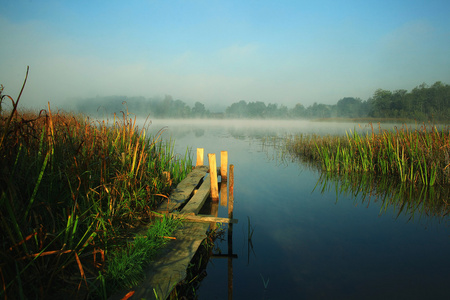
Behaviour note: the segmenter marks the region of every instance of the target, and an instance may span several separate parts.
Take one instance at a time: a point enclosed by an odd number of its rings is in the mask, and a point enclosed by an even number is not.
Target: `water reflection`
[[[312,162],[306,158],[290,154],[284,147],[284,139],[280,137],[267,136],[262,139],[261,148],[268,158],[277,164],[286,166],[290,164],[297,164],[300,170],[314,170],[319,174],[319,178],[313,190],[314,192],[320,191],[323,195],[325,192],[336,194],[336,202],[341,198],[349,198],[368,206],[371,202],[379,206],[381,214],[389,212],[395,214],[397,218],[401,215],[408,216],[408,221],[419,221],[425,218],[440,222],[445,220],[448,216],[450,211],[450,186],[444,186],[436,185],[432,186],[420,185],[416,185],[406,182],[401,182],[395,179],[385,176],[374,176],[370,173],[335,174],[335,173],[322,171],[320,163]]]
[[[323,172],[316,186],[322,193],[331,191],[336,193],[336,203],[339,197],[351,198],[367,206],[371,203],[376,204],[380,207],[380,214],[388,212],[395,214],[397,218],[402,214],[407,217],[408,221],[420,221],[425,218],[440,222],[445,220],[449,213],[450,209],[449,203],[447,202],[450,197],[450,189],[439,186],[417,186],[405,183],[401,183],[386,177],[376,177],[369,174],[336,175],[331,173]]]
[[[336,123],[316,122],[297,120],[292,121],[278,120],[204,120],[186,119],[188,120],[167,120],[161,119],[159,120],[153,120],[150,127],[153,131],[158,130],[164,127],[167,127],[169,135],[176,140],[184,137],[190,135],[197,137],[201,137],[208,133],[218,134],[222,136],[230,136],[236,139],[240,140],[248,138],[251,139],[260,139],[269,136],[283,136],[287,133],[305,133],[332,134],[345,134],[346,131],[351,130],[359,133],[370,132],[371,126],[367,124],[345,123]],[[392,124],[384,124],[383,127],[392,127]],[[143,124],[141,121],[137,124]]]
[[[233,299],[233,260],[238,258],[237,254],[233,253],[233,223],[229,223],[227,226],[227,253],[223,253],[219,246],[218,248],[212,250],[210,260],[227,258],[227,287],[228,299]],[[234,183],[230,177],[230,183],[222,180],[220,183],[219,195],[220,199],[220,206],[228,208],[228,218],[233,219],[233,213],[232,202],[233,192],[231,191]],[[217,217],[219,209],[219,201],[209,198],[208,200],[202,208],[200,212],[202,214],[206,214],[211,215]],[[217,223],[210,223],[210,230],[217,230]],[[228,188],[230,188],[230,193],[228,193]]]

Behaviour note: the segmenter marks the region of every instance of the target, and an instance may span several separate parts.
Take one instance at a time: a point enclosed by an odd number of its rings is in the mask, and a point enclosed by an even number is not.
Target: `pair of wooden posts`
[[[226,255],[228,258],[228,299],[233,299],[233,264],[232,259],[238,256],[233,254],[232,238],[233,228],[233,222],[230,222],[233,218],[234,192],[234,165],[230,164],[229,178],[228,217],[230,221],[228,225],[228,254]],[[211,199],[217,203],[219,199],[218,187],[217,172],[216,159],[215,154],[208,154],[210,178],[211,182]],[[221,198],[225,198],[226,202],[226,196],[222,197],[226,192],[228,177],[227,171],[228,157],[227,151],[221,151],[221,164],[220,168],[221,182]],[[203,165],[204,148],[197,148],[197,161],[196,165]],[[221,205],[226,205],[226,203],[224,204],[221,200]]]
[[[209,167],[211,186],[211,198],[214,202],[219,200],[218,177],[218,171],[216,161],[216,156],[213,152],[208,154]],[[228,214],[230,219],[231,219],[233,215],[234,195],[234,165],[230,165],[229,184],[228,210]],[[221,151],[221,155],[220,162],[221,162],[220,169],[221,182],[223,183],[228,181],[228,151]],[[197,148],[197,159],[196,166],[204,165],[204,148]],[[226,183],[225,185],[224,185],[226,190]]]

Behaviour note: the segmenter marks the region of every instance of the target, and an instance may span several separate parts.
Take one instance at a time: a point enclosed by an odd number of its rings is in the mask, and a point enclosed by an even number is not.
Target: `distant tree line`
[[[204,104],[197,102],[195,104],[192,108],[184,102],[180,100],[175,100],[169,95],[167,95],[163,98],[127,97],[128,96],[111,96],[80,99],[76,100],[76,110],[79,112],[97,116],[109,115],[113,113],[128,112],[132,113],[138,116],[148,116],[162,118],[203,118],[208,117],[212,114],[206,109]]]
[[[335,105],[315,104],[305,107],[298,102],[293,108],[271,103],[267,104],[261,101],[249,102],[243,100],[236,102],[227,107],[224,112],[213,113],[208,110],[202,102],[196,102],[192,108],[181,100],[174,100],[169,94],[162,98],[154,98],[114,96],[90,98],[77,101],[77,110],[82,113],[101,115],[128,110],[138,116],[149,116],[155,118],[237,118],[272,119],[355,118],[391,118],[414,119],[418,121],[450,121],[450,85],[444,84],[438,81],[431,86],[424,84],[420,85],[409,92],[405,90],[399,90],[391,91],[379,89],[374,92],[373,96],[366,100],[353,97],[347,97],[340,99]]]
[[[405,90],[397,90],[393,92],[385,90],[379,89],[374,93],[373,97],[368,100],[369,108],[369,116],[372,117],[407,118],[421,120],[425,120],[446,121],[450,120],[450,85],[444,84],[439,81],[428,87],[425,83],[415,88],[409,93]]]

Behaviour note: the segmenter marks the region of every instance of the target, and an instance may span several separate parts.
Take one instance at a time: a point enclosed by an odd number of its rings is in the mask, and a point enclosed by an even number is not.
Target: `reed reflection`
[[[323,172],[320,176],[315,189],[320,189],[322,193],[326,191],[334,190],[336,193],[336,202],[340,196],[350,197],[368,206],[372,202],[380,206],[380,214],[391,212],[394,213],[397,219],[401,215],[407,216],[409,221],[414,221],[419,220],[424,217],[428,218],[432,218],[439,221],[443,221],[450,211],[449,203],[445,200],[450,198],[450,189],[440,186],[415,185],[396,181],[388,177],[378,177],[367,174],[339,175],[327,172]]]

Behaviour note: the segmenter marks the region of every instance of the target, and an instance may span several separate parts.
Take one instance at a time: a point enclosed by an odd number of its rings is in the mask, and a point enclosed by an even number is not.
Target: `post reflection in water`
[[[229,222],[228,229],[228,279],[228,299],[233,299],[233,256],[229,254],[233,254],[233,244],[232,240],[233,232],[233,224]]]
[[[233,225],[230,221],[228,229],[228,255],[229,253],[228,262],[228,298],[229,300],[233,299],[233,256],[229,256],[233,254]],[[228,206],[228,215],[229,219],[233,219],[234,192],[234,165],[230,165],[230,186]]]
[[[227,252],[229,253],[223,254],[222,253],[216,254],[212,253],[211,259],[216,258],[227,258],[228,263],[227,274],[228,295],[228,299],[233,299],[233,260],[238,258],[237,254],[233,254],[233,224],[231,220],[233,220],[234,191],[234,165],[230,165],[229,182],[227,182],[227,177],[223,177],[220,184],[220,202],[217,200],[211,198],[211,203],[210,214],[215,217],[219,216],[218,215],[219,209],[219,205],[228,208],[228,217],[230,220],[228,224],[227,237]],[[213,222],[210,225],[210,229],[213,230],[217,229],[217,224]],[[229,191],[226,190],[229,188]]]

